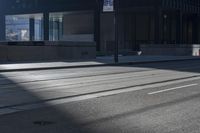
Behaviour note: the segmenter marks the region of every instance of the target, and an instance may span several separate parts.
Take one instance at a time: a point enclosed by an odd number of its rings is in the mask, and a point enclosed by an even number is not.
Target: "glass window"
[[[41,14],[28,14],[24,15],[7,15],[5,19],[6,27],[6,40],[9,41],[31,41],[29,40],[36,41],[43,40],[43,31],[42,27],[43,15]],[[31,22],[32,20],[33,24]]]
[[[24,17],[17,16],[13,16],[14,15],[10,16],[6,16],[6,40],[10,41],[14,41],[18,40],[25,41],[29,40],[29,19]]]
[[[90,41],[94,41],[94,13],[92,12],[61,12],[59,13],[50,13],[50,24],[49,22],[50,32],[49,37],[51,41]]]

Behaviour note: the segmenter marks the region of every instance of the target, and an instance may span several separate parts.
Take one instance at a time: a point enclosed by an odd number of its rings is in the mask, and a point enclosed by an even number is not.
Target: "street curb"
[[[189,61],[196,60],[200,60],[200,58],[192,58],[188,59],[176,59],[168,60],[152,61],[148,61],[134,62],[130,62],[114,63],[98,64],[88,65],[84,65],[68,66],[62,66],[50,67],[36,68],[38,67],[33,68],[29,68],[15,69],[8,69],[0,70],[0,72],[13,72],[28,71],[32,71],[47,70],[60,69],[64,69],[79,68],[95,67],[113,66],[123,66],[130,65],[145,64],[158,63],[173,62]]]

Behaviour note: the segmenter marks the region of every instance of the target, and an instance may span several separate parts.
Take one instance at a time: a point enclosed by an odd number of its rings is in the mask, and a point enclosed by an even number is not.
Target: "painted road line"
[[[180,89],[184,88],[193,87],[191,86],[196,86],[199,84],[188,84],[190,85],[181,86],[167,89],[153,92],[149,93],[148,94],[148,95],[152,95],[161,93],[171,91]]]

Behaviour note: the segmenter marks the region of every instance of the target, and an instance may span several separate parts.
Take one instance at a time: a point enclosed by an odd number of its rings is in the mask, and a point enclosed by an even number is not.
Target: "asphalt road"
[[[132,66],[108,67],[80,68],[74,69],[67,69],[17,72],[6,72],[0,74],[0,132],[5,133],[77,133],[81,132],[88,133],[200,133],[200,61],[183,61],[179,62],[158,63]]]

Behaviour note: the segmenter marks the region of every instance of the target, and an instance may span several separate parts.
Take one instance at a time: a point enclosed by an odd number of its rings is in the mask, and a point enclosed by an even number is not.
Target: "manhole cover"
[[[35,125],[41,126],[45,126],[55,124],[55,122],[49,121],[36,121],[32,123]]]

